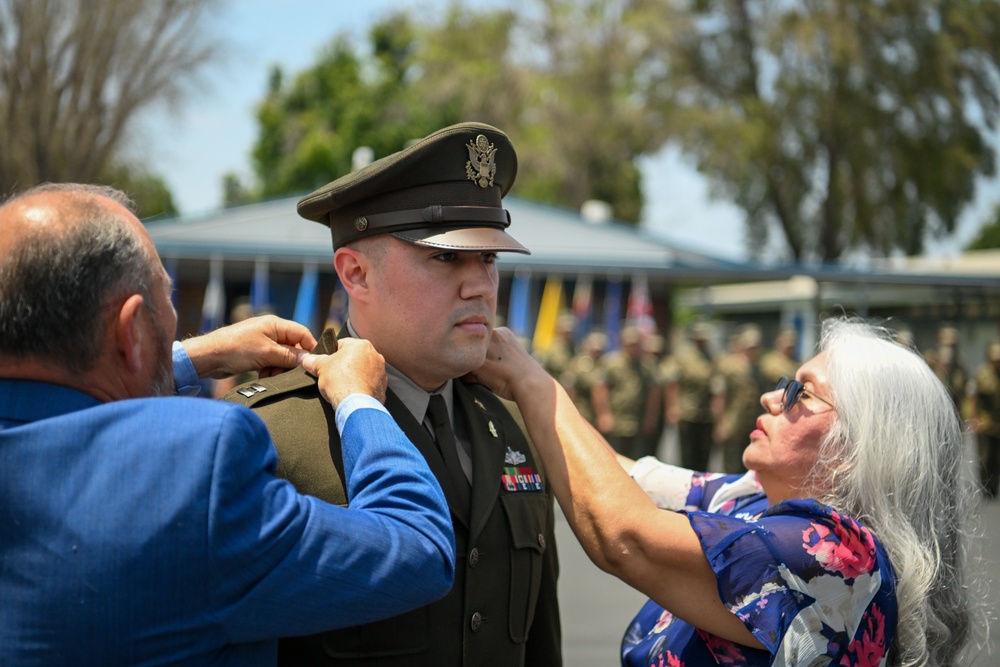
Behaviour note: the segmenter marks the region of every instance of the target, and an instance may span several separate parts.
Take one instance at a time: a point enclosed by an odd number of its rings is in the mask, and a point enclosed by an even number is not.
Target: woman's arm
[[[742,623],[726,609],[719,597],[716,578],[702,550],[700,543],[686,516],[658,508],[622,469],[613,451],[594,428],[580,416],[564,389],[519,345],[509,329],[495,329],[486,361],[475,377],[492,388],[498,395],[516,401],[545,466],[547,478],[573,531],[592,562],[653,599],[676,616],[712,634],[750,646],[761,647]]]

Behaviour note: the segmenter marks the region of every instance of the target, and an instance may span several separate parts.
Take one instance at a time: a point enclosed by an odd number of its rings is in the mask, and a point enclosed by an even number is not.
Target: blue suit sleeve
[[[298,494],[290,484],[273,476],[276,457],[264,424],[249,411],[234,405],[221,425],[211,485],[209,540],[214,581],[209,582],[226,633],[231,641],[247,641],[312,633],[369,622],[396,615],[442,598],[452,586],[455,563],[454,535],[444,495],[423,458],[387,413],[374,409],[356,409],[347,417],[342,434],[347,490],[352,505],[347,508],[330,505],[312,497]]]

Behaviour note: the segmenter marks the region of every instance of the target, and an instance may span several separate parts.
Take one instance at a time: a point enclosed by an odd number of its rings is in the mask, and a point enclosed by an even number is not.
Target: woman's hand
[[[517,394],[535,381],[547,381],[551,379],[549,375],[539,363],[521,345],[512,331],[505,327],[498,327],[493,330],[485,361],[481,367],[467,376],[470,380],[484,384],[500,397],[509,400],[517,401]]]

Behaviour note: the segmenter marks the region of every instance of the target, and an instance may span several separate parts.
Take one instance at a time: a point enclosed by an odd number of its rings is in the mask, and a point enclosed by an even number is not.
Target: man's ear
[[[141,373],[143,366],[143,346],[147,343],[141,314],[143,303],[143,297],[138,294],[133,294],[125,300],[119,310],[115,326],[117,349],[120,358],[130,372],[134,374]]]
[[[341,283],[351,299],[365,300],[369,293],[368,276],[370,261],[364,254],[353,248],[343,247],[335,250],[334,261],[334,266]]]

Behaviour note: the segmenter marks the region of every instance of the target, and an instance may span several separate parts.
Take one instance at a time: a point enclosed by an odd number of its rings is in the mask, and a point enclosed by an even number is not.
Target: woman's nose
[[[782,410],[781,406],[783,394],[783,390],[780,389],[776,389],[771,391],[763,393],[760,398],[760,403],[765,410],[772,414],[779,414]]]

